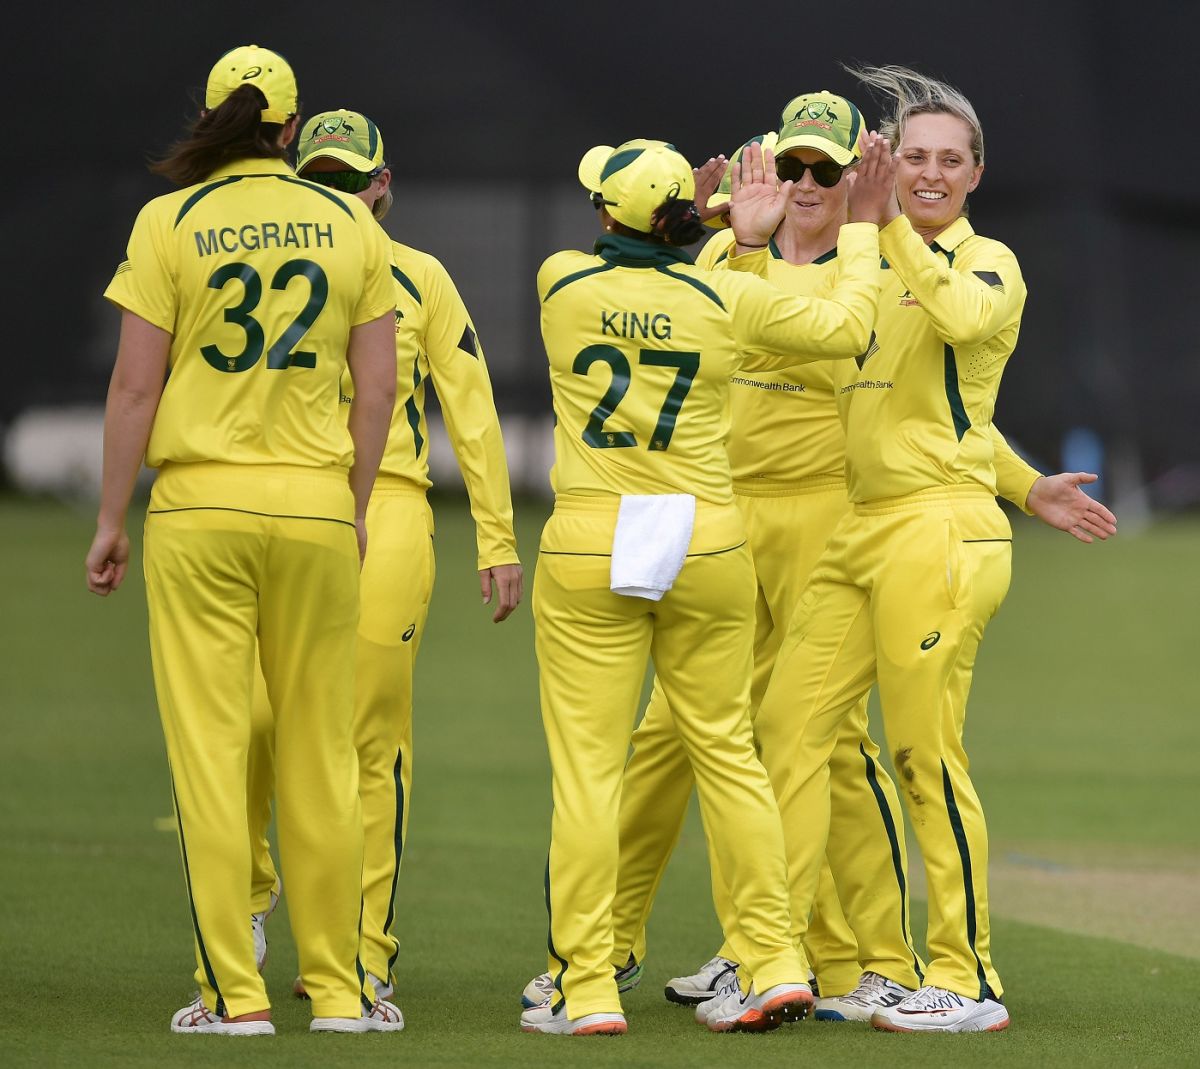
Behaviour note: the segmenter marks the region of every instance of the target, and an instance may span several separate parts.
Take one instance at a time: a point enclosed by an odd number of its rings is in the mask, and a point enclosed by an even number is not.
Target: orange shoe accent
[[[602,1022],[577,1029],[570,1034],[578,1036],[589,1035],[617,1035],[626,1034],[628,1030],[626,1022]]]

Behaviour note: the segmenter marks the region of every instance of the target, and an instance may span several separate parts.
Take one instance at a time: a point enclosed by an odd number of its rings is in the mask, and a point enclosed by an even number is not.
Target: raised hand
[[[744,150],[740,160],[732,164],[730,218],[738,246],[752,248],[765,247],[782,220],[793,185],[791,181],[779,184],[775,171],[774,153],[753,141]]]
[[[710,159],[699,167],[693,169],[695,181],[695,202],[701,221],[706,221],[717,216],[726,215],[730,209],[727,201],[712,208],[708,208],[708,200],[717,190],[727,166],[727,160],[722,154]]]
[[[892,155],[890,141],[873,131],[859,139],[863,149],[861,161],[848,176],[850,187],[848,197],[850,222],[871,222],[883,227],[899,213],[895,190],[895,176],[898,163]]]
[[[1081,542],[1092,544],[1093,537],[1105,540],[1117,531],[1115,515],[1101,503],[1092,499],[1080,489],[1080,485],[1096,482],[1097,474],[1075,472],[1042,477],[1035,481],[1029,492],[1026,504],[1032,513],[1050,526],[1070,534]]]

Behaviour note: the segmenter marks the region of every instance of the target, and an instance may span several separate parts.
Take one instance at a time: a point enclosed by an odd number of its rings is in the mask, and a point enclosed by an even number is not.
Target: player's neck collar
[[[595,254],[608,262],[618,266],[638,268],[654,268],[674,263],[693,264],[692,258],[684,249],[616,234],[608,234],[597,239],[594,249]]]

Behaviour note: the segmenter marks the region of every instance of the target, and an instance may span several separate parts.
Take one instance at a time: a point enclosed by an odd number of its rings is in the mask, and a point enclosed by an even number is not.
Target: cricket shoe
[[[385,982],[368,972],[367,976],[373,987],[377,999],[386,1001],[391,999],[394,993],[394,985],[390,982]],[[298,976],[294,981],[292,987],[293,995],[299,999],[308,1000],[309,996],[302,977]]]
[[[521,1002],[523,1009],[530,1009],[546,1003],[554,993],[554,982],[551,973],[546,972],[536,977],[528,983],[522,993]],[[631,953],[625,966],[614,970],[614,976],[619,993],[623,994],[638,986],[642,978],[644,969],[642,964],[636,961]]]
[[[891,1008],[915,992],[875,972],[869,971],[863,973],[856,987],[844,996],[816,997],[814,1016],[816,1020],[844,1022],[870,1022],[874,1011]]]
[[[1001,1000],[994,997],[975,1000],[939,987],[925,986],[891,1006],[876,1010],[871,1017],[871,1025],[878,1030],[905,1032],[966,1032],[999,1031],[1006,1029],[1011,1019]]]
[[[709,1013],[715,1010],[730,996],[736,994],[740,996],[740,983],[736,971],[732,971],[725,976],[715,994],[695,1006],[695,1019],[699,1024],[707,1025]]]
[[[315,1033],[326,1032],[342,1033],[395,1032],[404,1029],[404,1020],[400,1009],[392,1003],[380,998],[373,1005],[369,1011],[365,1010],[358,1018],[322,1017],[313,1017],[308,1030]]]
[[[739,987],[722,998],[707,1012],[705,1023],[711,1032],[762,1032],[775,1029],[784,1023],[803,1020],[811,1010],[814,1001],[811,989],[807,984],[786,983],[772,986],[760,995],[756,994],[752,983],[749,993],[743,995]]]
[[[736,977],[738,963],[718,955],[709,960],[694,974],[670,979],[663,992],[667,1000],[682,1005],[695,1005],[714,998],[731,976]]]
[[[201,996],[197,995],[194,1001],[174,1014],[171,1023],[171,1031],[180,1034],[207,1034],[243,1036],[275,1035],[275,1029],[270,1020],[241,1021],[227,1021],[204,1006]]]
[[[588,1014],[576,1019],[569,1019],[565,1012],[565,1001],[559,1003],[558,1012],[552,1009],[548,1000],[542,1004],[528,1008],[521,1015],[520,1024],[523,1031],[567,1035],[618,1035],[627,1033],[626,1019],[622,1013],[601,1012]]]
[[[267,910],[251,914],[251,926],[257,971],[261,974],[266,964],[268,949],[265,928],[266,921],[274,911],[279,901],[282,888],[282,880],[277,880],[275,887],[270,894],[270,901]]]

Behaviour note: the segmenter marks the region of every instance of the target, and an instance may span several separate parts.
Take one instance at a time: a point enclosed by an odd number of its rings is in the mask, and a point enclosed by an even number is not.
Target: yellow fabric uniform
[[[1015,345],[1026,291],[1016,259],[1002,244],[977,236],[961,218],[928,247],[902,216],[880,234],[885,270],[875,342],[861,360],[834,368],[839,410],[846,430],[848,486],[853,509],[840,521],[796,608],[760,712],[759,737],[765,753],[776,748],[789,756],[773,767],[772,781],[786,822],[802,819],[816,830],[793,860],[793,907],[801,927],[816,890],[830,814],[830,757],[845,716],[877,681],[889,748],[926,866],[930,900],[927,983],[974,998],[1003,993],[991,962],[986,890],[987,844],[982,812],[968,775],[961,734],[972,668],[983,630],[1002,600],[1009,582],[1011,531],[996,502],[995,441],[991,421],[1002,370]]]
[[[621,1008],[610,962],[613,954],[612,904],[618,876],[618,812],[622,775],[646,658],[651,655],[696,778],[706,830],[729,884],[738,922],[730,938],[757,991],[805,978],[789,935],[782,833],[765,772],[754,756],[749,711],[754,601],[753,570],[741,515],[734,503],[727,452],[729,378],[740,367],[759,368],[860,352],[867,342],[875,297],[874,226],[843,227],[839,248],[844,268],[840,285],[827,302],[786,295],[760,280],[745,288],[734,272],[702,272],[681,251],[621,237],[600,239],[595,256],[560,252],[544,264],[537,278],[556,418],[555,509],[543,533],[533,596],[543,716],[553,771],[554,811],[546,890],[550,919],[549,962],[556,988],[554,1003],[574,1018]],[[661,601],[624,597],[609,590],[610,557],[620,498],[625,494],[686,493],[697,497],[695,524],[683,569]],[[763,354],[773,351],[806,354],[774,362]]]
[[[732,430],[728,443],[735,499],[744,516],[757,579],[751,714],[756,724],[759,706],[794,605],[829,536],[847,508],[844,435],[834,399],[834,361],[821,361],[779,370],[736,373],[730,383]],[[835,749],[834,812],[839,834],[830,836],[829,853],[833,871],[825,870],[804,943],[822,995],[843,994],[855,986],[863,969],[874,970],[910,987],[918,983],[920,964],[909,935],[903,820],[894,786],[878,763],[879,749],[868,736],[865,694],[843,726]],[[645,958],[645,926],[657,887],[683,824],[693,779],[661,687],[656,684],[645,715],[635,734],[621,799],[621,847],[619,881],[614,910],[614,964],[624,965],[630,952],[639,961]],[[808,265],[792,265],[782,258],[772,240],[766,278],[781,291],[821,297],[836,283],[838,264],[835,249]],[[736,915],[715,858],[712,865],[714,898],[723,931],[733,930]],[[733,245],[731,232],[711,240],[698,258],[698,266],[721,267]],[[809,829],[784,827],[789,856]],[[836,877],[846,889],[846,918],[839,901]],[[736,960],[735,948],[727,941],[719,953]],[[776,754],[759,750],[768,772]]]
[[[385,452],[368,509],[369,550],[361,574],[361,614],[358,625],[355,729],[366,840],[363,874],[362,963],[368,972],[386,981],[399,949],[392,931],[394,897],[410,811],[412,772],[412,679],[434,581],[433,516],[427,500],[429,438],[424,406],[426,384],[432,381],[437,391],[449,437],[464,477],[476,523],[479,569],[518,563],[506,457],[483,350],[463,300],[441,262],[424,252],[392,242],[391,271],[396,307],[397,400]],[[272,791],[270,706],[261,690],[256,712],[255,760],[250,781],[251,840],[254,845],[255,910],[265,909],[276,878],[266,837]],[[354,390],[347,374],[342,384],[343,411],[348,412]]]
[[[356,1017],[370,994],[357,962],[362,833],[351,731],[357,551],[347,474],[354,448],[336,401],[351,329],[394,309],[386,243],[363,204],[298,179],[281,161],[256,159],[231,163],[200,184],[153,200],[138,214],[125,260],[105,293],[110,300],[171,334],[169,373],[150,438],[146,462],[160,469],[147,515],[144,555],[154,675],[167,746],[196,941],[198,983],[208,1009],[234,1016],[265,1009],[269,1003],[251,949],[246,786],[256,634],[277,717],[281,854],[292,897],[291,920],[316,1015]]]

